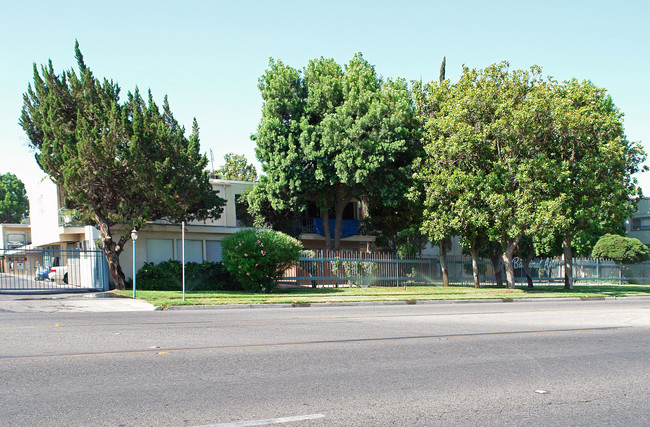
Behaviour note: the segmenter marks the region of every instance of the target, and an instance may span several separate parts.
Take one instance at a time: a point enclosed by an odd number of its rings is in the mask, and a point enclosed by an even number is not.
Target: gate
[[[108,267],[103,253],[99,250],[79,249],[71,249],[65,250],[49,248],[20,248],[0,249],[0,290],[62,290],[68,289],[85,290],[109,290]]]

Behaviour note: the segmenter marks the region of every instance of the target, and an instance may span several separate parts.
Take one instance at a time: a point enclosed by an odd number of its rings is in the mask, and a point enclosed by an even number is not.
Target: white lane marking
[[[196,426],[197,427],[233,427],[256,426],[274,424],[284,423],[297,421],[312,420],[322,418],[325,416],[322,414],[310,414],[308,415],[304,415],[276,418],[256,420],[242,421],[229,423],[215,424],[210,425]]]

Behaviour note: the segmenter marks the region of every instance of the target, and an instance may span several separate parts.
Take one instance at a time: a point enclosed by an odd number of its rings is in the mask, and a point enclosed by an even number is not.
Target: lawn
[[[455,285],[447,287],[437,286],[390,287],[348,288],[296,288],[277,289],[271,294],[224,291],[210,292],[186,292],[185,301],[182,300],[182,291],[137,291],[137,297],[162,308],[177,305],[269,304],[275,303],[296,304],[385,301],[463,300],[480,299],[514,299],[572,297],[586,298],[650,296],[650,285],[624,285],[576,285],[573,291],[564,290],[562,286],[537,286],[532,290],[522,287],[512,290],[502,287],[488,286],[478,289],[469,286]],[[132,291],[114,291],[117,295],[132,296]]]

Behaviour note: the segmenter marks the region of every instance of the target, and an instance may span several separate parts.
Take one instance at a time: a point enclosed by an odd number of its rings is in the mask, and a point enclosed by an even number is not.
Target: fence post
[[[623,284],[622,283],[622,263],[619,262],[618,266],[619,268],[619,285]]]
[[[393,256],[395,260],[395,268],[396,286],[399,287],[400,285],[399,264],[399,262],[397,254],[394,254]]]
[[[324,262],[325,256],[324,256],[322,257],[321,258],[321,275],[322,279],[321,280],[322,284],[322,288],[325,288],[325,260]],[[327,254],[326,252],[327,257],[330,257],[331,255],[328,250]]]

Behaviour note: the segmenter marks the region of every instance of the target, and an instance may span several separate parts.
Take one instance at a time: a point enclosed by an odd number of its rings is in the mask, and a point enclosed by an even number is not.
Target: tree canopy
[[[23,182],[15,175],[11,173],[0,174],[0,223],[18,223],[29,214],[29,204],[25,188]]]
[[[200,154],[198,124],[194,121],[191,136],[185,137],[185,130],[174,118],[165,96],[162,112],[155,103],[150,92],[145,102],[137,88],[122,103],[119,98],[120,89],[117,83],[104,79],[100,81],[85,64],[77,42],[75,51],[79,73],[72,69],[56,75],[51,61],[39,70],[34,63],[33,85],[29,84],[24,100],[20,123],[27,134],[38,164],[60,188],[67,208],[74,209],[80,219],[99,228],[103,247],[115,285],[119,290],[125,287],[124,275],[119,264],[119,255],[130,237],[129,232],[132,228],[138,229],[150,221],[164,219],[174,223],[219,216],[225,201],[216,195],[203,171],[208,160]],[[121,224],[124,234],[115,240],[111,228]]]
[[[538,67],[510,72],[508,63],[499,63],[482,70],[464,69],[460,81],[455,84],[433,82],[426,86],[420,98],[428,115],[425,121],[425,159],[418,176],[424,187],[425,195],[424,227],[433,241],[439,241],[445,236],[460,235],[476,257],[481,236],[500,243],[504,249],[503,258],[509,286],[514,288],[513,254],[522,235],[533,233],[553,220],[557,211],[557,201],[548,197],[542,174],[550,173],[547,157],[538,147],[540,141],[533,131],[536,118],[536,100],[531,94],[540,83]]]
[[[224,157],[224,164],[214,172],[217,178],[226,180],[243,181],[252,182],[257,181],[257,172],[254,165],[249,163],[244,155],[240,155],[233,153],[227,153]]]
[[[547,175],[551,191],[560,203],[560,220],[555,223],[556,227],[552,232],[558,235],[562,242],[566,275],[566,286],[570,290],[573,286],[572,273],[572,259],[576,250],[582,253],[588,252],[600,235],[620,229],[625,219],[633,214],[636,209],[636,201],[641,195],[641,190],[632,174],[642,170],[641,165],[645,159],[645,154],[640,144],[628,141],[624,133],[623,116],[605,89],[597,87],[590,81],[578,81],[574,79],[561,83],[551,81],[545,86],[541,96],[549,120],[543,136],[552,143],[546,145],[549,150],[548,155],[555,166],[555,173]]]
[[[264,188],[273,208],[280,211],[288,207],[298,210],[304,209],[308,200],[316,202],[320,209],[325,231],[326,244],[330,248],[338,248],[341,234],[341,221],[345,206],[355,198],[359,200],[367,196],[382,199],[386,206],[396,206],[403,194],[408,191],[413,157],[417,154],[416,125],[412,102],[406,82],[402,80],[382,80],[361,54],[357,54],[343,68],[332,59],[321,58],[311,60],[302,71],[272,59],[264,75],[260,78],[259,85],[263,100],[262,117],[256,133],[252,138],[257,144],[256,153],[266,175]],[[330,241],[329,220],[330,210],[336,215],[334,241]]]
[[[572,287],[572,242],[579,242],[581,252],[593,237],[620,227],[624,219],[634,211],[634,197],[641,194],[633,175],[646,157],[639,144],[627,141],[623,132],[622,116],[605,90],[597,87],[590,82],[572,80],[560,83],[550,78],[543,78],[539,67],[511,71],[504,61],[481,70],[464,69],[461,79],[455,85],[445,81],[419,86],[415,96],[419,109],[424,115],[424,141],[426,154],[418,175],[425,193],[424,229],[433,241],[456,234],[470,250],[479,242],[494,241],[501,245],[509,288],[514,286],[513,254],[524,236],[532,238],[543,252],[557,251],[557,241],[563,242],[568,287]]]

